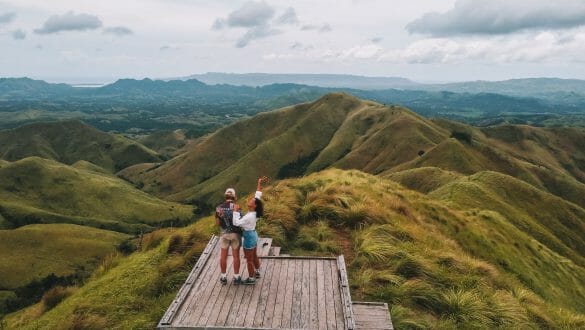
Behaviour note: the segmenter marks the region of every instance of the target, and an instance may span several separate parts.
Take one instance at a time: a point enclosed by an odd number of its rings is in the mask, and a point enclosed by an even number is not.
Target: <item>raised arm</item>
[[[259,191],[262,191],[262,183],[264,182],[268,182],[268,178],[266,176],[262,176],[264,177],[259,178],[257,184],[257,189],[255,190]]]

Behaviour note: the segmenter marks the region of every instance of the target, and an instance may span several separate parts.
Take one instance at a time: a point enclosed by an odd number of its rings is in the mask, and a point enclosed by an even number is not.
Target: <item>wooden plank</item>
[[[301,328],[301,314],[302,296],[303,262],[305,260],[295,260],[296,265],[295,270],[295,277],[293,285],[292,305],[291,316],[291,328]]]
[[[194,284],[195,288],[190,294],[188,303],[185,306],[180,319],[180,324],[196,325],[201,315],[202,310],[207,303],[211,291],[217,282],[212,280],[212,276],[217,275],[216,280],[219,276],[220,271],[218,265],[213,262],[210,257],[202,276],[199,277],[197,282]],[[215,259],[216,263],[219,259]],[[217,255],[213,254],[212,257]]]
[[[339,269],[340,279],[340,289],[342,296],[342,300],[344,304],[344,310],[343,308],[345,318],[346,328],[351,330],[355,329],[355,319],[353,313],[353,309],[347,276],[346,266],[343,255],[338,256],[337,264]]]
[[[211,325],[215,325],[217,324],[217,320],[225,302],[228,295],[229,285],[221,285],[220,289],[218,291],[218,296],[215,302],[212,306],[211,312],[206,321],[206,324]]]
[[[336,285],[337,283],[334,284],[331,275],[331,261],[324,261],[323,263],[324,283],[325,287],[326,303],[326,319],[327,329],[331,330],[336,328],[335,302],[334,301],[335,298],[333,294],[333,285]]]
[[[234,286],[232,287],[237,287],[236,292],[233,303],[231,306],[228,317],[226,321],[226,325],[233,325],[236,321],[238,315],[238,311],[241,306],[243,296],[247,286],[241,285]],[[245,259],[241,257],[240,270],[240,277],[245,267]]]
[[[281,326],[283,328],[291,328],[291,318],[293,295],[293,287],[295,278],[295,274],[296,260],[288,260],[288,269],[286,283],[285,296],[283,304],[283,309],[282,313]]]
[[[223,286],[219,280],[221,272],[219,265],[213,266],[211,264],[208,266],[215,270],[211,272],[205,280],[209,281],[208,289],[207,289],[199,294],[202,298],[193,311],[194,316],[196,316],[191,319],[195,320],[197,315],[199,315],[196,321],[191,322],[188,324],[199,325],[206,325],[211,314]]]
[[[311,279],[310,266],[311,260],[301,260],[302,268],[302,291],[300,311],[300,327],[306,329],[310,328],[310,309],[311,305],[310,296],[310,283]]]
[[[237,310],[233,310],[236,316],[233,322],[229,323],[230,326],[235,326],[243,328],[246,316],[248,314],[251,307],[257,304],[251,300],[252,295],[255,290],[255,285],[242,285],[244,289],[241,302]]]
[[[255,291],[256,295],[253,296],[251,302],[254,308],[250,308],[249,313],[246,317],[244,325],[246,327],[259,326],[253,324],[262,324],[264,319],[265,310],[267,306],[267,302],[271,281],[274,274],[274,260],[264,260],[262,266],[265,269],[264,274],[256,283]]]
[[[353,308],[356,328],[360,329],[383,330],[392,330],[393,327],[387,304],[383,303],[357,302],[353,302],[352,306]]]
[[[345,315],[343,310],[344,306],[343,307],[342,297],[340,289],[340,281],[341,283],[337,262],[331,262],[331,275],[333,283],[333,291],[335,299],[334,299],[336,319],[336,329],[345,329]]]
[[[327,314],[326,307],[325,279],[324,274],[323,263],[320,259],[316,264],[317,274],[316,273],[317,279],[318,303],[318,329],[327,329],[326,314]]]
[[[261,262],[268,262],[272,263],[271,279],[269,283],[267,281],[266,286],[263,290],[265,290],[269,293],[266,299],[266,305],[262,314],[264,315],[259,315],[261,309],[258,309],[252,325],[255,327],[265,326],[266,325],[271,326],[274,315],[276,300],[278,292],[278,286],[280,282],[280,276],[283,260],[271,259],[266,259]]]
[[[268,256],[272,243],[272,239],[270,238],[260,238],[258,242],[258,247],[257,245],[258,252],[258,256]]]
[[[229,288],[232,286],[231,280],[233,279],[233,258],[230,256],[228,256],[228,263],[227,272],[228,284],[222,285],[219,291],[218,298],[213,307],[211,313],[208,318],[206,324],[211,325],[223,325],[230,309],[233,301],[233,294],[229,295],[234,290]],[[240,252],[240,256],[242,259],[242,255]],[[223,310],[228,309],[225,311]]]
[[[280,254],[281,247],[278,247],[272,246],[270,249],[268,256],[279,256]]]
[[[231,279],[228,274],[228,284],[226,285],[227,291],[225,299],[223,304],[214,323],[215,325],[220,326],[225,325],[235,300],[238,287],[235,287],[230,281]]]
[[[169,307],[160,321],[158,326],[170,325],[177,312],[180,310],[184,302],[192,288],[192,284],[201,272],[211,253],[217,244],[218,238],[217,236],[212,236],[210,240],[193,268],[188,276],[186,281],[178,292],[177,295]]]
[[[285,295],[287,284],[288,273],[289,269],[288,265],[290,260],[286,259],[281,259],[280,263],[281,265],[281,269],[278,281],[278,286],[276,300],[271,324],[266,322],[265,322],[264,326],[269,327],[277,328],[281,327],[282,316],[283,312]]]
[[[214,271],[217,266],[217,261],[219,258],[219,244],[216,244],[216,246],[210,254],[208,260],[204,266],[204,268],[199,276],[195,280],[193,284],[193,288],[189,294],[180,312],[180,315],[177,315],[177,322],[173,322],[174,325],[177,325],[174,323],[183,324],[192,316],[192,311],[194,307],[197,302],[197,299],[200,295],[201,290],[204,290],[209,283],[209,279],[210,273]]]
[[[293,260],[298,259],[319,260],[337,260],[337,258],[333,257],[322,257],[302,256],[292,256],[285,254],[281,254],[278,256],[272,256],[266,255],[268,256],[262,256],[262,258],[270,258],[285,259],[289,259]]]
[[[318,301],[317,278],[317,260],[309,260],[310,266],[309,265],[310,281],[310,306],[309,329],[317,329],[319,324],[318,321],[319,316],[318,312],[319,306]]]

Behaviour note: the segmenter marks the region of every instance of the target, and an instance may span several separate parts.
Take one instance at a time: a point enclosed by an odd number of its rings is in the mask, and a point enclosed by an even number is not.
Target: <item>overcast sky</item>
[[[174,77],[206,72],[343,73],[376,76],[399,76],[421,81],[498,80],[525,77],[553,77],[585,79],[585,0],[314,0],[310,1],[158,0],[91,1],[87,0],[0,0],[0,77],[26,76],[54,81],[79,82],[108,82],[122,77],[143,78]]]

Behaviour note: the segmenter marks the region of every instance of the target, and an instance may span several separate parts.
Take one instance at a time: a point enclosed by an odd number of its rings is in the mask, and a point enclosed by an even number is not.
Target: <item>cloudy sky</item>
[[[26,76],[54,81],[79,82],[108,82],[120,77],[151,78],[175,77],[207,72],[329,73],[343,73],[376,76],[400,76],[423,82],[474,80],[495,80],[524,77],[553,77],[585,79],[585,0],[579,0],[321,0],[274,0],[258,1],[216,0],[127,0],[123,1],[55,0],[0,0],[0,77]]]

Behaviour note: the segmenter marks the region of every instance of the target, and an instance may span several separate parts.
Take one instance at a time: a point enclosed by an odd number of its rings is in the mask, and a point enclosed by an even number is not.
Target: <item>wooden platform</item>
[[[364,302],[354,302],[352,304],[354,313],[356,329],[381,330],[392,330],[393,328],[387,304],[386,303]]]
[[[281,249],[271,246],[272,240],[268,238],[261,238],[258,245],[258,252],[261,259],[261,277],[255,285],[234,285],[231,281],[233,276],[232,255],[228,256],[228,285],[222,285],[219,280],[219,249],[218,238],[214,236],[209,243],[181,289],[158,325],[158,329],[288,329],[292,328],[319,329],[355,329],[357,325],[351,300],[343,256],[332,258],[277,256]],[[243,279],[248,277],[244,256],[242,252],[240,272]],[[380,311],[358,307],[362,316],[369,316]],[[376,314],[376,320],[381,320],[381,314]],[[390,327],[373,329],[391,329],[391,323]],[[365,326],[371,324],[361,322]]]

